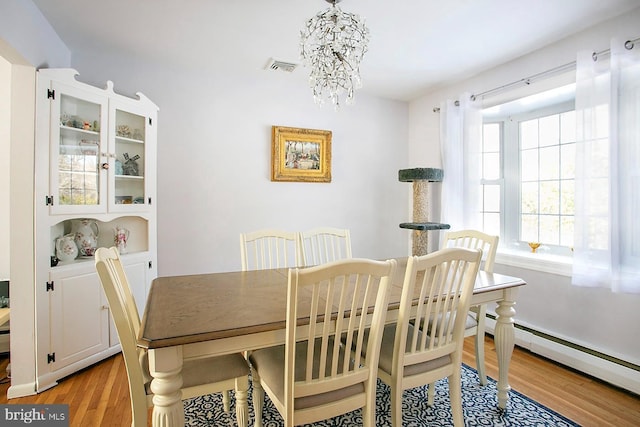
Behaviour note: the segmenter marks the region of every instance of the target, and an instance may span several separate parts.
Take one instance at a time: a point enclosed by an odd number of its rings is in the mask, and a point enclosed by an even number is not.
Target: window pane
[[[539,149],[540,155],[540,161],[539,159],[540,167],[540,172],[539,179],[544,180],[555,179],[559,179],[560,169],[560,164],[559,145],[543,148]]]
[[[494,235],[500,235],[500,213],[485,213],[484,216],[484,225],[483,223],[484,232]]]
[[[575,215],[575,182],[572,180],[564,180],[560,182],[561,188],[560,200],[561,214],[566,215]]]
[[[522,150],[530,148],[538,148],[538,119],[535,120],[523,121],[520,125],[520,144]]]
[[[573,144],[561,145],[560,153],[561,179],[571,179],[575,178],[575,162],[576,148],[575,143],[571,143]]]
[[[538,213],[538,185],[537,181],[532,183],[523,183],[521,187],[521,197],[522,201],[521,208],[521,212],[524,214],[529,214]]]
[[[540,242],[546,244],[559,245],[559,217],[557,216],[542,215],[540,217],[539,230]]]
[[[500,179],[500,157],[499,153],[483,153],[483,178],[489,180]]]
[[[560,115],[560,142],[563,143],[576,142],[576,116],[575,111],[570,111]]]
[[[540,183],[540,213],[545,214],[554,214],[556,215],[560,213],[560,196],[559,181],[545,181]]]
[[[500,124],[496,123],[492,123],[483,125],[483,152],[498,152],[500,149]]]
[[[538,180],[538,150],[527,150],[521,152],[521,181],[531,181]]]
[[[544,117],[539,120],[539,147],[554,145],[558,145],[560,137],[559,116],[557,115],[551,115],[553,116]]]
[[[527,242],[538,242],[538,215],[522,215],[521,226],[521,240]]]
[[[561,218],[560,241],[560,245],[563,246],[572,247],[574,244],[574,216],[564,216]]]
[[[483,185],[484,189],[483,210],[491,212],[500,212],[500,185]]]

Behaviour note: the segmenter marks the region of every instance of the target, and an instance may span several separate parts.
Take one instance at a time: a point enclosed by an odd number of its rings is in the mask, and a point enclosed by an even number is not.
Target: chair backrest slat
[[[320,227],[314,229],[305,231],[300,234],[300,242],[302,261],[302,265],[307,266],[318,265],[342,259],[350,259],[352,256],[350,233],[348,229],[344,229],[328,227]]]
[[[467,230],[447,231],[444,235],[444,247],[463,247],[471,249],[481,249],[483,252],[483,257],[484,261],[481,270],[492,274],[499,241],[499,236],[495,235],[490,235],[479,230]]]
[[[272,229],[266,229],[253,232],[240,234],[241,256],[241,265],[243,271],[264,269],[285,268],[298,267],[301,263],[301,255],[299,247],[299,233]]]

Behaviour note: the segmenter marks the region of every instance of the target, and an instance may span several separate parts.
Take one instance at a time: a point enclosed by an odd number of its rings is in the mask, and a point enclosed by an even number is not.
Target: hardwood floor
[[[597,426],[631,427],[640,425],[640,397],[563,367],[520,348],[515,348],[510,369],[510,384],[512,388],[586,427]],[[5,381],[0,381],[0,404],[10,403],[15,404],[26,403],[43,404],[66,403],[70,405],[70,426],[130,426],[131,418],[127,377],[122,357],[117,355],[60,381],[59,385],[40,394],[7,401],[6,394],[9,384]],[[497,362],[493,340],[489,337],[485,339],[487,374],[493,378],[497,378]],[[465,341],[464,363],[475,367],[472,336]],[[8,361],[7,357],[0,359],[0,372],[5,372]]]

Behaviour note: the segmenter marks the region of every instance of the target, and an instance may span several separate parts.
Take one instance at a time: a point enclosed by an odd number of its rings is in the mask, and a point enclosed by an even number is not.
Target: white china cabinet
[[[77,81],[77,71],[70,69],[43,69],[38,71],[36,100],[36,297],[37,389],[41,391],[54,385],[61,378],[120,351],[117,337],[94,265],[93,254],[96,247],[118,246],[139,309],[142,314],[151,280],[156,277],[156,146],[157,106],[139,92],[136,99],[115,93],[110,80],[103,89]]]

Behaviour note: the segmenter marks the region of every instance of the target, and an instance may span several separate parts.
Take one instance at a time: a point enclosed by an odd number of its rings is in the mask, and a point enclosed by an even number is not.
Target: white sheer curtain
[[[482,230],[480,182],[481,176],[481,166],[480,159],[482,135],[482,115],[480,103],[472,100],[470,94],[466,93],[461,95],[459,101],[448,100],[440,106],[440,137],[443,169],[441,222],[449,224],[453,230],[469,228]]]
[[[610,57],[593,59],[591,52],[579,53],[577,61],[576,110],[578,135],[576,148],[575,217],[573,269],[572,283],[579,286],[606,287],[615,292],[640,293],[640,175],[640,46],[629,49],[633,45],[613,39]]]

